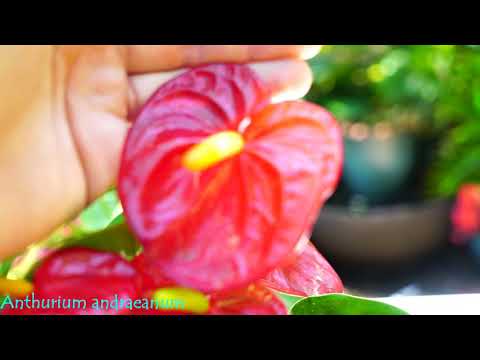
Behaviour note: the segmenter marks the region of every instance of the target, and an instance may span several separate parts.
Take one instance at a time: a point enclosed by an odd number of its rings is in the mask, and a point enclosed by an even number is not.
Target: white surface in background
[[[413,315],[480,315],[480,294],[462,294],[460,295],[421,296],[397,296],[385,298],[377,298],[376,300],[390,304],[404,310]]]

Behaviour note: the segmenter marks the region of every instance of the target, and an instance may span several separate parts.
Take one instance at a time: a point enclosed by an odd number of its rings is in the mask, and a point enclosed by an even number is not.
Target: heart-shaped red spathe
[[[122,312],[115,309],[108,310],[96,309],[93,305],[94,299],[112,301],[115,297],[119,300],[137,299],[140,295],[142,287],[142,279],[134,266],[116,254],[83,248],[68,248],[48,256],[35,273],[34,279],[35,291],[39,298],[49,300],[61,298],[66,300],[81,299],[87,301],[86,309],[78,309],[58,308],[56,313],[79,314],[92,314],[96,313],[105,314]],[[45,309],[52,313],[56,309]]]
[[[193,314],[187,309],[168,309],[160,307],[154,307],[150,299],[153,291],[163,286],[147,289],[152,280],[144,274],[142,257],[137,257],[138,261],[130,263],[115,254],[82,248],[71,248],[56,252],[41,263],[34,276],[35,293],[34,298],[29,294],[29,305],[12,308],[8,306],[3,309],[0,315],[153,315],[157,316],[184,315]],[[205,315],[286,315],[287,311],[281,300],[274,295],[270,290],[259,284],[253,284],[245,288],[229,292],[214,293],[206,295],[209,299],[210,306]],[[138,304],[130,307],[121,301],[138,301],[150,304],[147,308],[139,308]],[[87,305],[83,308],[78,306],[80,300],[85,300]],[[112,307],[106,308],[104,300],[113,303]],[[94,298],[102,305],[97,309],[94,305]],[[176,287],[170,283],[164,283],[163,287]],[[118,300],[116,304],[112,301],[116,296]],[[23,303],[27,304],[26,298],[22,298]],[[33,306],[33,299],[37,304]]]
[[[257,283],[249,286],[243,289],[226,292],[212,294],[210,298],[211,303],[208,315],[287,315],[288,311],[283,303],[272,291]]]
[[[244,288],[231,291],[214,293],[207,295],[209,299],[209,308],[207,312],[201,315],[287,315],[288,311],[283,302],[269,289],[262,285],[257,283]],[[193,315],[193,313],[172,310],[150,309],[148,310],[132,310],[131,315]]]
[[[27,305],[12,307],[6,306],[0,315],[188,315],[186,311],[158,309],[152,306],[146,308],[139,308],[142,302],[152,302],[144,290],[150,287],[152,279],[142,272],[142,256],[138,257],[132,262],[127,261],[116,254],[85,248],[69,248],[57,251],[47,257],[40,265],[34,274],[34,293],[21,299]],[[137,305],[131,305],[137,300]]]
[[[268,93],[254,72],[244,65],[208,65],[191,70],[162,86],[151,98],[139,113],[127,137],[121,164],[118,189],[128,224],[144,247],[145,261],[165,277],[180,285],[210,292],[245,287],[266,275],[285,259],[298,242],[303,231],[313,223],[323,203],[333,192],[339,177],[342,160],[341,132],[332,116],[321,107],[300,101],[269,105]],[[239,131],[245,140],[245,147],[241,153],[200,172],[193,172],[183,167],[181,160],[186,151],[209,136],[227,130]],[[247,117],[251,120],[247,127],[244,121]]]
[[[330,293],[342,293],[344,289],[342,281],[334,270],[324,257],[320,254],[313,244],[309,243],[304,250],[293,259],[290,264],[275,269],[260,282],[269,288],[292,295],[301,296],[312,296]]]

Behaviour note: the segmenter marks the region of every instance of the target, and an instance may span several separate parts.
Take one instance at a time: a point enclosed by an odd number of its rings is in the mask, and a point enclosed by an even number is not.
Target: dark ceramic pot
[[[389,264],[415,260],[447,244],[450,226],[450,218],[451,200],[435,200],[416,204],[384,206],[375,207],[362,214],[352,213],[347,207],[341,206],[328,205],[323,209],[315,226],[312,236],[312,240],[320,251],[326,256],[341,262],[364,264]]]
[[[343,181],[352,194],[358,194],[364,196],[370,204],[375,204],[387,202],[393,198],[407,182],[414,168],[416,156],[415,140],[413,136],[405,134],[397,134],[384,139],[371,136],[360,141],[348,138],[344,138],[345,152],[345,157],[343,173]]]

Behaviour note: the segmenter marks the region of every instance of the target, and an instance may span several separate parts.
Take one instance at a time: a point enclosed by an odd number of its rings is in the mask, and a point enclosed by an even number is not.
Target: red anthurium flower
[[[227,292],[217,293],[211,295],[211,303],[209,311],[209,315],[286,315],[288,312],[283,302],[268,289],[261,285],[257,284],[253,284],[244,289]]]
[[[143,245],[146,263],[167,278],[182,286],[198,289],[208,293],[245,287],[263,277],[283,262],[293,250],[305,229],[312,223],[324,202],[333,192],[338,180],[342,159],[341,131],[332,116],[319,106],[299,101],[270,105],[268,91],[248,66],[230,64],[202,66],[188,71],[159,88],[139,113],[127,137],[121,164],[118,190],[129,226]]]
[[[188,308],[193,303],[187,304],[187,308],[183,311],[173,309],[169,310],[163,309],[134,310],[129,314],[134,315],[160,316],[162,315],[287,315],[287,309],[281,300],[267,288],[259,284],[253,284],[248,287],[243,289],[228,292],[214,293],[207,295],[203,295],[204,299],[208,302],[208,308],[200,312],[195,312]],[[192,301],[187,298],[186,302]]]
[[[268,287],[296,295],[307,295],[344,290],[341,282],[331,267],[309,242],[305,234],[315,221],[319,211],[337,185],[343,160],[341,131],[333,117],[321,107],[301,101],[270,104],[269,92],[248,65],[203,65],[179,76],[159,88],[137,115],[124,146],[119,177],[118,191],[129,226],[143,246],[144,252],[130,263],[116,254],[80,248],[61,250],[46,257],[34,275],[34,288],[39,300],[84,300],[86,308],[52,307],[36,309],[8,309],[3,313],[42,314],[114,314],[125,315],[222,314],[279,315],[288,313],[285,306]],[[152,308],[152,306],[128,308],[124,302],[153,300],[158,303],[170,299],[183,306]],[[104,307],[103,302],[115,302],[116,307]],[[100,299],[100,309],[93,306]]]
[[[175,282],[168,279],[145,257],[143,253],[134,258],[131,263],[139,273],[142,279],[142,292],[147,293],[154,290],[159,288],[171,286],[176,286]]]
[[[34,276],[34,292],[20,299],[24,305],[16,307],[5,306],[1,315],[171,315],[212,315],[223,314],[276,315],[287,314],[284,305],[271,291],[259,285],[252,285],[247,288],[227,293],[203,294],[195,290],[176,287],[170,282],[164,282],[162,287],[145,291],[152,283],[151,277],[138,269],[143,267],[142,257],[137,258],[135,266],[115,254],[80,248],[70,248],[51,255],[40,265]],[[163,300],[154,298],[157,293],[163,293]],[[171,306],[172,302],[181,303],[182,306]],[[162,303],[166,296],[167,303]]]
[[[40,315],[47,314],[117,314],[128,311],[125,307],[121,305],[123,301],[139,298],[142,285],[142,280],[134,267],[127,261],[115,254],[80,248],[69,248],[50,255],[38,268],[34,276],[34,292],[21,300],[29,300],[29,310],[25,305],[23,309],[18,307],[14,309],[9,307],[4,308],[3,314],[36,314]],[[118,304],[112,308],[110,304]],[[101,300],[105,301],[102,305]]]
[[[147,315],[151,316],[172,315],[287,315],[288,311],[282,301],[269,289],[259,284],[253,284],[246,288],[238,290],[226,292],[207,294],[198,293],[197,297],[204,297],[200,300],[209,304],[199,311],[193,311],[193,309],[198,308],[198,299],[193,299],[188,296],[184,297],[185,303],[185,307],[183,311],[180,309],[166,309],[161,307],[157,309],[139,310],[133,310],[128,315]],[[169,289],[177,289],[173,287]]]
[[[312,243],[308,243],[305,249],[296,258],[293,262],[285,266],[275,269],[262,280],[262,284],[275,290],[289,294],[299,296],[311,296],[329,293],[340,293],[344,291],[343,283],[337,274],[323,256],[317,250]]]
[[[120,297],[128,297],[133,298],[137,296],[141,288],[141,279],[135,268],[127,261],[116,254],[112,253],[80,248],[70,248],[58,252],[46,259],[36,272],[34,282],[38,292],[41,296],[52,297],[60,295],[65,297],[98,298],[108,296],[114,292]]]
[[[455,205],[453,209],[451,218],[453,227],[452,242],[458,245],[464,244],[474,237],[476,234],[480,233],[480,185],[470,184],[462,186],[458,193]]]

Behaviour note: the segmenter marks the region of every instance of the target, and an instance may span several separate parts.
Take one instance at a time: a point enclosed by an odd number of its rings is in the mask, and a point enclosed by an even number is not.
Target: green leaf
[[[292,315],[408,315],[408,313],[391,305],[376,301],[344,294],[328,294],[319,296],[306,298],[299,301],[295,304],[291,310]]]
[[[124,224],[125,222],[125,218],[123,214],[123,213],[117,216],[117,217],[113,219],[109,226],[121,224]]]
[[[1,314],[3,310],[2,306],[3,302],[6,297],[7,296],[1,295],[0,296],[0,314]]]
[[[102,251],[109,251],[118,253],[128,259],[132,258],[141,251],[141,247],[128,229],[124,221],[121,207],[116,190],[112,189],[103,195],[82,212],[80,216],[72,222],[61,227],[48,238],[32,245],[25,251],[20,261],[13,267],[0,262],[0,277],[5,270],[11,278],[22,279],[31,277],[43,258],[44,250],[54,249],[56,250],[71,247],[86,247]]]
[[[43,252],[46,248],[44,247],[42,242],[35,244],[28,247],[26,251],[21,255],[19,257],[19,261],[15,265],[10,267],[7,274],[7,277],[13,279],[22,279],[31,280],[33,271],[39,263]]]
[[[88,232],[101,230],[111,223],[114,218],[118,216],[122,211],[121,204],[120,204],[116,190],[110,190],[95,201],[88,208],[84,210],[80,216],[81,226],[82,224],[82,230]]]
[[[0,262],[0,277],[5,277],[10,269],[11,266],[14,259],[15,258],[8,258],[10,259],[5,259],[5,260]]]
[[[18,279],[30,279],[41,262],[42,257],[40,255],[44,249],[57,249],[76,247],[84,247],[102,251],[115,252],[130,260],[141,252],[142,247],[129,230],[125,223],[110,226],[105,229],[95,232],[88,233],[78,232],[58,243],[52,244],[44,244],[40,243],[30,247],[26,253],[23,260],[15,267],[10,269],[8,275]]]
[[[134,257],[140,253],[141,247],[139,243],[132,234],[125,223],[118,223],[112,225],[101,231],[96,232],[78,237],[74,237],[67,239],[64,243],[64,247],[85,247],[103,251],[116,252],[129,259]]]

